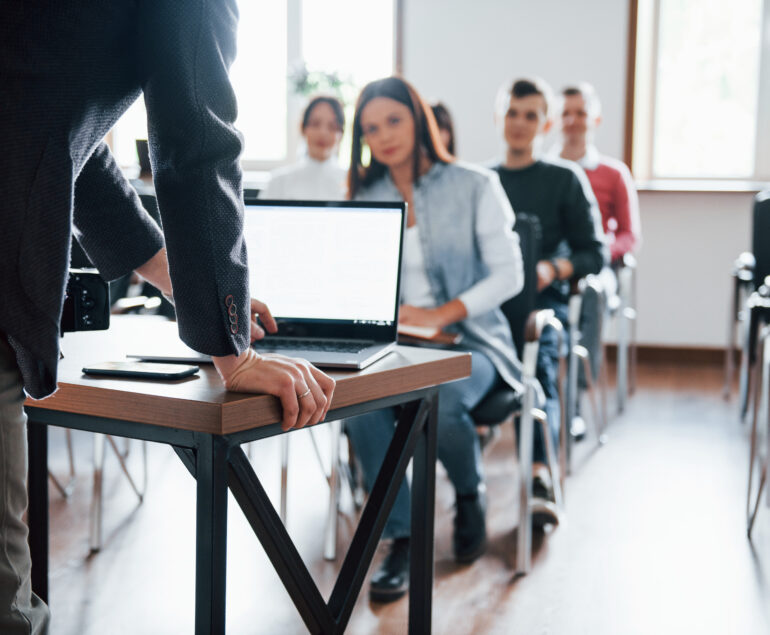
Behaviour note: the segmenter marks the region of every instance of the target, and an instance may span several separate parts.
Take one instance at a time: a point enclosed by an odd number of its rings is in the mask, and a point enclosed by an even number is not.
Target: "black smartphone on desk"
[[[191,376],[199,371],[199,367],[191,365],[170,364],[135,361],[119,361],[117,362],[103,362],[82,368],[82,372],[89,375],[96,375],[135,378],[162,379],[177,379]]]

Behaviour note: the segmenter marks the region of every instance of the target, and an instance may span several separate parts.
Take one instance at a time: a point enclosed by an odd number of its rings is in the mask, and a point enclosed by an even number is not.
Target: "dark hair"
[[[578,96],[582,97],[585,103],[586,111],[590,117],[599,117],[601,114],[601,103],[594,87],[589,82],[582,82],[578,84],[565,87],[562,91],[562,97],[573,96]]]
[[[415,184],[419,181],[420,159],[423,151],[432,162],[445,163],[453,162],[453,158],[440,142],[437,124],[432,112],[412,86],[402,78],[393,76],[372,82],[364,87],[357,101],[353,124],[351,162],[348,180],[350,198],[354,197],[363,186],[367,186],[384,176],[388,168],[372,156],[369,165],[365,167],[362,162],[363,138],[363,131],[361,123],[361,114],[366,105],[372,100],[379,97],[392,99],[408,107],[414,119],[415,140],[413,158],[414,165],[413,180]]]
[[[532,95],[537,95],[543,98],[545,106],[545,114],[548,115],[549,106],[553,100],[553,93],[549,85],[543,80],[539,78],[533,78],[531,79],[519,79],[514,81],[509,91],[509,95],[515,98],[523,98]]]
[[[314,108],[321,103],[327,103],[332,109],[340,130],[344,130],[345,120],[343,105],[336,97],[328,96],[315,96],[307,105],[303,113],[301,127],[303,133],[309,122],[310,117]]]
[[[449,143],[447,147],[448,152],[453,155],[456,155],[455,146],[455,138],[453,122],[450,112],[442,102],[436,102],[430,106],[437,123],[439,130],[446,130],[449,134]]]

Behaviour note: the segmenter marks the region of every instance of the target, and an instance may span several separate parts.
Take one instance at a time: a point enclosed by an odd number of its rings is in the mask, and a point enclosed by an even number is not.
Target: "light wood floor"
[[[761,510],[752,546],[746,539],[744,515],[748,452],[746,427],[737,422],[735,403],[721,401],[719,368],[663,365],[640,367],[639,389],[625,413],[610,424],[608,445],[593,453],[590,439],[578,445],[577,468],[566,484],[567,520],[560,528],[536,540],[532,574],[513,579],[516,509],[512,434],[508,428],[484,457],[490,501],[488,553],[471,567],[457,567],[451,557],[452,492],[442,472],[437,492],[436,575],[433,612],[435,633],[580,634],[767,634],[770,630],[770,509]],[[74,495],[66,502],[51,488],[52,548],[51,601],[53,635],[179,634],[193,632],[194,562],[194,482],[168,447],[151,445],[149,489],[144,504],[138,506],[112,455],[107,460],[104,550],[96,556],[88,556],[88,509],[90,498],[91,435],[75,432],[78,479]],[[228,633],[304,633],[304,627],[253,534],[231,498],[228,555]],[[293,434],[288,528],[325,595],[330,591],[338,564],[321,559],[326,488],[306,433]],[[370,605],[365,592],[358,602],[349,627],[350,633],[404,633],[407,625],[407,600],[384,606]],[[266,488],[277,502],[279,442],[267,440],[254,445],[254,462]],[[51,429],[51,468],[61,475],[67,472],[62,430]],[[339,543],[342,550],[352,532],[342,521]],[[134,442],[130,464],[139,468],[139,444]]]

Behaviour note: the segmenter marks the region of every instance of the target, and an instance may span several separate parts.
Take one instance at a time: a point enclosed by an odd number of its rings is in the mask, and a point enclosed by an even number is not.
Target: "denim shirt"
[[[463,334],[461,347],[482,352],[492,361],[503,380],[515,390],[522,390],[520,363],[516,355],[509,324],[498,306],[518,293],[523,285],[523,273],[517,235],[511,231],[513,224],[512,210],[496,174],[488,170],[460,163],[445,164],[437,163],[415,185],[413,191],[414,211],[420,230],[420,240],[427,274],[433,296],[439,306],[456,298],[488,276],[490,272],[482,257],[478,237],[475,230],[477,217],[480,213],[496,215],[500,218],[500,240],[506,240],[515,252],[510,272],[510,285],[504,297],[500,297],[495,308],[479,315],[473,315],[445,330]],[[399,201],[404,200],[387,173],[383,178],[363,189],[355,196],[356,200],[377,201]]]

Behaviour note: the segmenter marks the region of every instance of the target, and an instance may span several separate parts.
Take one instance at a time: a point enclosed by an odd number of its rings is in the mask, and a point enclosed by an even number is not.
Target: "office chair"
[[[741,337],[742,343],[739,388],[739,409],[741,421],[746,421],[751,401],[753,370],[756,359],[756,331],[746,327],[747,312],[741,310],[740,302],[752,291],[757,291],[770,272],[770,189],[757,194],[754,200],[752,234],[752,254],[741,254],[734,267],[733,278],[734,282],[731,302],[725,369],[725,396],[729,398],[733,370],[731,366],[734,348],[733,339],[737,326],[743,325]]]
[[[561,323],[555,318],[552,310],[535,310],[537,290],[537,278],[536,267],[539,254],[539,240],[540,226],[537,218],[523,214],[517,214],[515,229],[519,235],[523,260],[525,284],[520,294],[501,305],[501,309],[510,323],[516,350],[521,351],[523,395],[506,385],[498,385],[476,407],[471,414],[477,426],[493,427],[509,421],[519,421],[518,455],[519,473],[519,517],[517,550],[515,567],[517,574],[527,574],[531,569],[531,518],[532,450],[534,439],[534,424],[542,427],[557,507],[563,509],[563,479],[560,461],[552,442],[551,435],[545,413],[536,406],[539,389],[536,377],[537,361],[540,337],[546,327],[556,328],[561,337],[563,330]],[[562,407],[561,438],[563,438],[564,409]]]
[[[565,393],[565,428],[562,457],[563,469],[567,475],[572,472],[573,444],[576,438],[572,431],[572,423],[578,415],[580,401],[583,393],[587,394],[591,406],[592,414],[591,421],[595,438],[599,447],[606,442],[607,412],[607,376],[603,340],[604,322],[607,300],[603,287],[596,276],[591,275],[572,281],[568,305],[568,321]],[[595,353],[599,359],[592,359],[592,354],[582,342],[581,325],[586,318],[594,321],[602,342]],[[591,295],[592,305],[590,317],[584,309],[584,298]],[[581,377],[585,385],[581,386]]]
[[[747,303],[752,331],[756,332],[755,345],[755,363],[753,371],[754,378],[753,407],[752,425],[750,439],[750,454],[746,510],[747,524],[747,534],[750,540],[767,478],[768,466],[770,462],[770,275],[759,290],[751,295]],[[752,489],[755,464],[759,457],[759,483],[752,508]],[[758,437],[759,424],[764,426],[765,448],[763,453],[760,449],[760,441]],[[770,490],[768,490],[767,505],[770,506]]]
[[[636,289],[637,271],[637,262],[633,255],[626,253],[615,268],[618,281],[617,299],[608,299],[608,305],[610,309],[610,315],[615,318],[617,338],[616,396],[618,412],[623,412],[625,408],[627,399],[634,394],[636,387],[637,355],[637,311],[636,307],[637,297]]]

